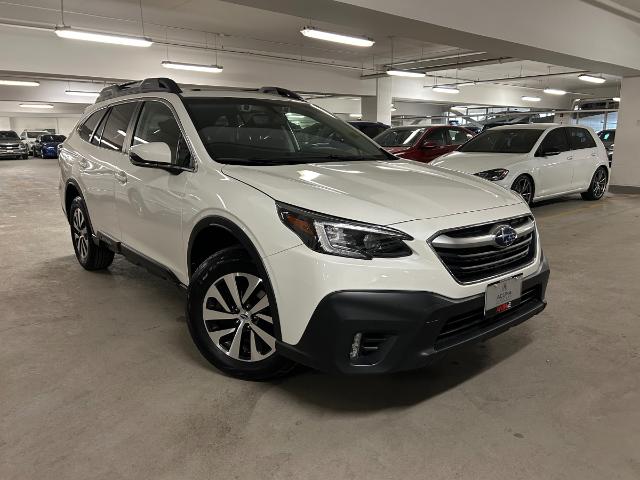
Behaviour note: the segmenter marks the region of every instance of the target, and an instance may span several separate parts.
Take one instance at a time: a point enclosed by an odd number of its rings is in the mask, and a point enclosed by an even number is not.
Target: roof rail
[[[290,90],[279,87],[269,86],[265,86],[257,90],[261,93],[276,95],[284,97],[301,101],[307,101],[303,97],[296,93]]]
[[[96,100],[96,103],[121,96],[138,93],[157,92],[162,92],[179,94],[183,92],[178,85],[172,80],[168,78],[150,78],[139,81],[131,82],[106,87],[101,90],[100,94]]]

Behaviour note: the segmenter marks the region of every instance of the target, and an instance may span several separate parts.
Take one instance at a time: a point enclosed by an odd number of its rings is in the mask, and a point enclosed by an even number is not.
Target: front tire
[[[521,195],[525,202],[530,206],[533,204],[533,200],[534,194],[535,189],[533,181],[528,175],[519,175],[514,181],[510,189]]]
[[[607,186],[608,180],[608,170],[604,167],[599,167],[594,174],[590,183],[589,188],[586,192],[581,193],[582,199],[589,201],[593,201],[601,199],[604,195]]]
[[[68,213],[72,240],[77,260],[83,268],[90,271],[104,269],[108,267],[113,261],[114,257],[114,252],[100,244],[96,245],[93,241],[89,217],[83,198],[79,196],[72,201]]]
[[[295,364],[277,353],[275,344],[276,340],[277,311],[271,287],[268,280],[242,248],[232,247],[221,251],[207,258],[193,274],[189,285],[187,307],[187,321],[192,338],[202,355],[214,366],[230,376],[250,380],[260,381],[282,376],[291,371]]]

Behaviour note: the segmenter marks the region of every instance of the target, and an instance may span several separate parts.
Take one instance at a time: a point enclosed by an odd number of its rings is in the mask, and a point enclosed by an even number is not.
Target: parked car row
[[[0,158],[18,158],[27,159],[30,155],[45,158],[58,158],[60,147],[66,138],[64,135],[59,135],[44,131],[24,131],[20,137],[15,131],[10,130],[0,131]],[[34,137],[31,135],[35,133],[39,134]]]

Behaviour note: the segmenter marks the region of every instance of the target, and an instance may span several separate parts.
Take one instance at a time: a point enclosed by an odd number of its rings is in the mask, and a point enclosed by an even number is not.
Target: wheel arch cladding
[[[65,212],[68,218],[69,214],[69,210],[72,202],[78,196],[82,197],[81,191],[77,183],[73,180],[68,180],[65,189]]]

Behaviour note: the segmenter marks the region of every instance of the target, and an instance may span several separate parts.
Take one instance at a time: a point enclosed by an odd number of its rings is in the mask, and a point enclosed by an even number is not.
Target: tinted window
[[[89,141],[92,134],[103,115],[105,111],[101,110],[96,112],[89,117],[85,121],[78,129],[78,133],[81,138],[86,141]]]
[[[415,145],[427,128],[414,128],[395,128],[389,129],[374,138],[379,145],[386,147],[407,147]]]
[[[538,150],[540,152],[546,152],[553,151],[564,152],[569,150],[569,145],[566,134],[566,128],[556,128],[558,129],[551,130],[543,140]]]
[[[197,131],[208,152],[213,158],[222,163],[262,164],[305,163],[342,160],[365,160],[390,158],[361,132],[319,108],[307,103],[283,100],[216,98],[185,98],[184,102]]]
[[[110,149],[121,152],[124,142],[128,125],[137,105],[136,101],[127,103],[116,105],[112,107],[104,127],[100,141],[100,147]]]
[[[20,138],[15,131],[0,131],[0,140],[19,140]]]
[[[450,145],[461,145],[465,143],[470,139],[473,138],[473,135],[462,130],[454,129],[447,129],[447,134]]]
[[[66,137],[63,135],[42,135],[39,140],[41,142],[45,142],[60,143],[64,141]]]
[[[570,140],[570,145],[573,150],[588,148],[592,148],[596,147],[596,143],[588,130],[581,128],[572,127],[568,128]]]
[[[134,136],[132,145],[155,142],[163,142],[168,145],[172,153],[172,163],[183,166],[189,167],[191,159],[190,152],[183,137],[177,122],[170,108],[161,102],[151,101],[144,104],[134,132]]]
[[[540,129],[522,128],[520,129],[493,129],[485,131],[470,140],[465,144],[459,148],[459,151],[466,152],[508,153],[525,153],[530,152],[544,130]]]
[[[599,134],[598,135],[603,142],[614,142],[615,140],[615,130],[606,130],[599,132]]]
[[[376,125],[365,125],[361,127],[358,127],[361,131],[371,138],[373,138],[384,131],[385,129],[384,127]]]
[[[429,133],[428,133],[424,139],[423,143],[435,143],[436,145],[443,146],[447,144],[445,133],[445,129],[436,129]]]
[[[109,112],[105,113],[96,129],[91,139],[91,143],[94,145],[99,146],[103,131],[106,123],[110,114],[110,110]]]

